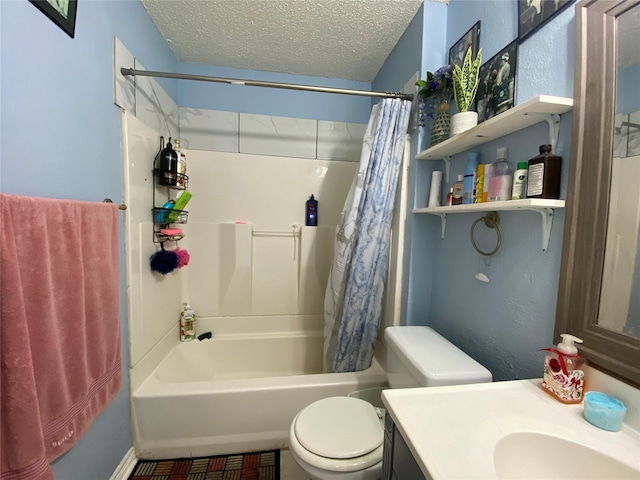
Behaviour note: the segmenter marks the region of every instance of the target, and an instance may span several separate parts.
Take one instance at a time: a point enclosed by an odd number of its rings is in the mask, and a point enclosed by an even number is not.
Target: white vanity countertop
[[[519,380],[458,386],[383,390],[382,397],[384,403],[426,478],[443,479],[499,479],[494,463],[494,450],[500,439],[512,433],[531,432],[562,438],[600,452],[640,471],[640,433],[624,425],[620,432],[609,432],[593,426],[583,418],[583,405],[566,405],[557,401],[541,389],[541,380]]]

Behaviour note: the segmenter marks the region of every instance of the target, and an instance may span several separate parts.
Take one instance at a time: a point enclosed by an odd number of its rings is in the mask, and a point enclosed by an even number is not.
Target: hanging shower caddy
[[[174,224],[186,224],[188,219],[188,211],[174,208],[175,198],[175,191],[187,192],[189,180],[188,175],[178,172],[178,161],[177,156],[171,145],[171,136],[165,148],[164,143],[164,137],[160,136],[160,149],[154,160],[153,178],[154,176],[152,217],[154,226],[153,233],[153,242],[162,244],[167,241],[179,241],[184,237],[184,233],[172,233],[171,230],[175,230]],[[156,198],[156,190],[158,186],[166,189],[166,198],[159,207],[160,198]]]

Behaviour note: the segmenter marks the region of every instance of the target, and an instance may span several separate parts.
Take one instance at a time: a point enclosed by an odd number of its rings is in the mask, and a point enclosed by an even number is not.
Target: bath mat
[[[280,450],[270,451],[208,457],[159,460],[139,460],[128,480],[280,480]]]

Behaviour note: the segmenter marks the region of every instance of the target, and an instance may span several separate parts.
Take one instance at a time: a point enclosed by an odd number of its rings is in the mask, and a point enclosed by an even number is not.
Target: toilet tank
[[[384,337],[387,345],[387,374],[389,385],[393,388],[425,387],[491,382],[492,376],[488,370],[428,326],[394,326],[385,329]]]

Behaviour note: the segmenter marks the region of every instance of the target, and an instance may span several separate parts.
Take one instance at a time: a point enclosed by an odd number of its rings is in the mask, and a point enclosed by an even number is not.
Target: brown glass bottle
[[[540,154],[528,161],[527,192],[527,198],[535,198],[560,199],[560,182],[562,158],[552,153],[551,152],[551,145],[540,145],[539,150]]]

